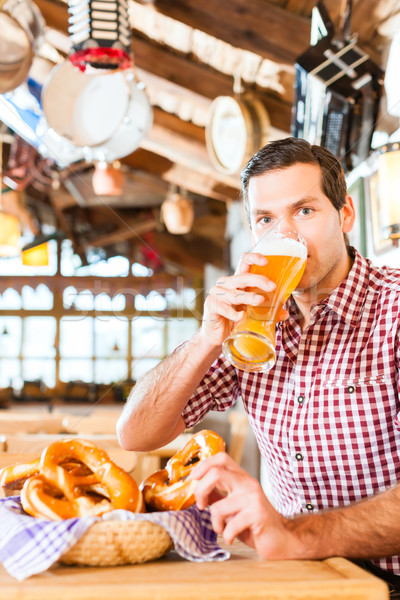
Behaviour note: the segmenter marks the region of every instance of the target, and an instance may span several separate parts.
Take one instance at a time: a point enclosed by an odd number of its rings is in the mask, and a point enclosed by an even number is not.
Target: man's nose
[[[286,219],[282,219],[281,221],[280,219],[276,225],[275,231],[284,235],[285,235],[291,232],[296,232],[296,229],[294,225],[290,220]]]

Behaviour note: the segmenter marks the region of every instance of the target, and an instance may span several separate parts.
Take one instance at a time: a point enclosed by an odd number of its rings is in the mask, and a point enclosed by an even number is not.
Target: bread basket
[[[70,565],[95,566],[112,566],[128,564],[142,563],[159,558],[173,547],[173,542],[168,532],[161,526],[150,521],[127,521],[105,520],[94,523],[72,548],[62,555],[59,562]]]

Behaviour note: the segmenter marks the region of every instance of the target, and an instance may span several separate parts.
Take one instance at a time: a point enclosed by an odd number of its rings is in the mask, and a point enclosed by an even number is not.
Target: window
[[[7,260],[8,270],[15,278],[15,289],[6,287],[0,295],[0,387],[20,386],[23,381],[43,380],[50,389],[59,382],[78,381],[108,384],[132,378],[136,379],[153,367],[182,342],[191,337],[199,326],[199,321],[194,316],[197,299],[197,292],[180,279],[172,286],[173,278],[167,278],[163,288],[157,275],[157,291],[152,289],[152,271],[135,262],[130,268],[128,260],[120,256],[81,269],[79,257],[74,256],[69,240],[61,243],[61,273],[52,273],[51,283],[41,274],[39,279],[35,271],[27,282],[26,269],[11,268]],[[119,277],[113,280],[110,276],[114,268]],[[52,251],[57,252],[56,241]],[[49,261],[54,264],[55,256]]]

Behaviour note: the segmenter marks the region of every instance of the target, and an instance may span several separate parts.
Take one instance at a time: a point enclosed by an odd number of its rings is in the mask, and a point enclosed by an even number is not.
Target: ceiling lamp
[[[41,266],[48,266],[49,262],[49,257],[48,246],[47,242],[42,244],[22,251],[22,264],[26,266],[40,267]]]
[[[95,193],[100,196],[117,196],[122,195],[125,181],[124,175],[117,164],[111,165],[104,161],[100,161],[96,163],[92,179],[92,185]]]
[[[194,209],[193,204],[187,197],[186,190],[178,192],[175,186],[172,186],[169,191],[167,197],[164,201],[161,207],[161,213],[162,219],[169,233],[176,234],[186,234],[191,230],[194,219]]]
[[[378,157],[377,161],[378,169],[379,193],[379,205],[383,235],[385,239],[400,240],[400,203],[399,199],[400,181],[400,142],[395,142],[381,147],[378,151]]]

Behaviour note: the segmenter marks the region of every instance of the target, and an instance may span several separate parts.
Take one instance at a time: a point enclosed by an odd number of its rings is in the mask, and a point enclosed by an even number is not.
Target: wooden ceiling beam
[[[213,0],[173,0],[153,0],[152,4],[160,13],[206,33],[229,44],[255,53],[275,62],[293,65],[297,57],[309,46],[310,36],[310,19],[282,8],[276,4],[262,0],[232,0],[228,2]],[[138,0],[143,4],[147,4],[149,0]]]
[[[147,220],[143,221],[127,222],[125,227],[122,227],[112,232],[87,241],[84,245],[84,248],[89,247],[102,247],[104,248],[122,241],[128,240],[143,235],[143,234],[153,230],[158,224],[155,219]]]
[[[173,235],[166,232],[161,232],[155,231],[152,245],[161,257],[170,264],[175,265],[180,269],[182,268],[193,274],[204,275],[204,264],[208,263],[212,264],[221,269],[226,268],[223,248],[216,244],[212,240],[190,235],[185,236]]]
[[[197,171],[181,165],[173,163],[172,161],[142,148],[140,148],[128,156],[122,159],[123,163],[135,170],[139,169],[158,176],[166,182],[182,187],[195,194],[224,202],[238,199],[239,195],[239,191],[237,187],[230,187],[218,181],[218,177],[202,174]]]
[[[165,112],[155,109],[153,126],[145,138],[141,141],[141,148],[154,153],[184,168],[188,169],[188,172],[196,172],[202,176],[209,177],[220,184],[234,190],[240,189],[239,175],[230,175],[219,173],[212,164],[208,155],[205,143],[197,140],[176,128],[176,124],[181,121],[176,117]],[[187,131],[190,132],[190,126]]]
[[[134,31],[132,43],[135,64],[140,68],[177,85],[182,88],[186,88],[199,95],[212,100],[221,95],[233,95],[233,78],[199,62],[192,60],[187,56],[172,50],[145,37],[140,32]],[[291,103],[282,100],[275,95],[270,94],[260,87],[255,88],[257,94],[263,101],[268,111],[272,126],[280,130],[290,132],[291,113],[292,107]],[[143,77],[145,83],[145,73]]]

